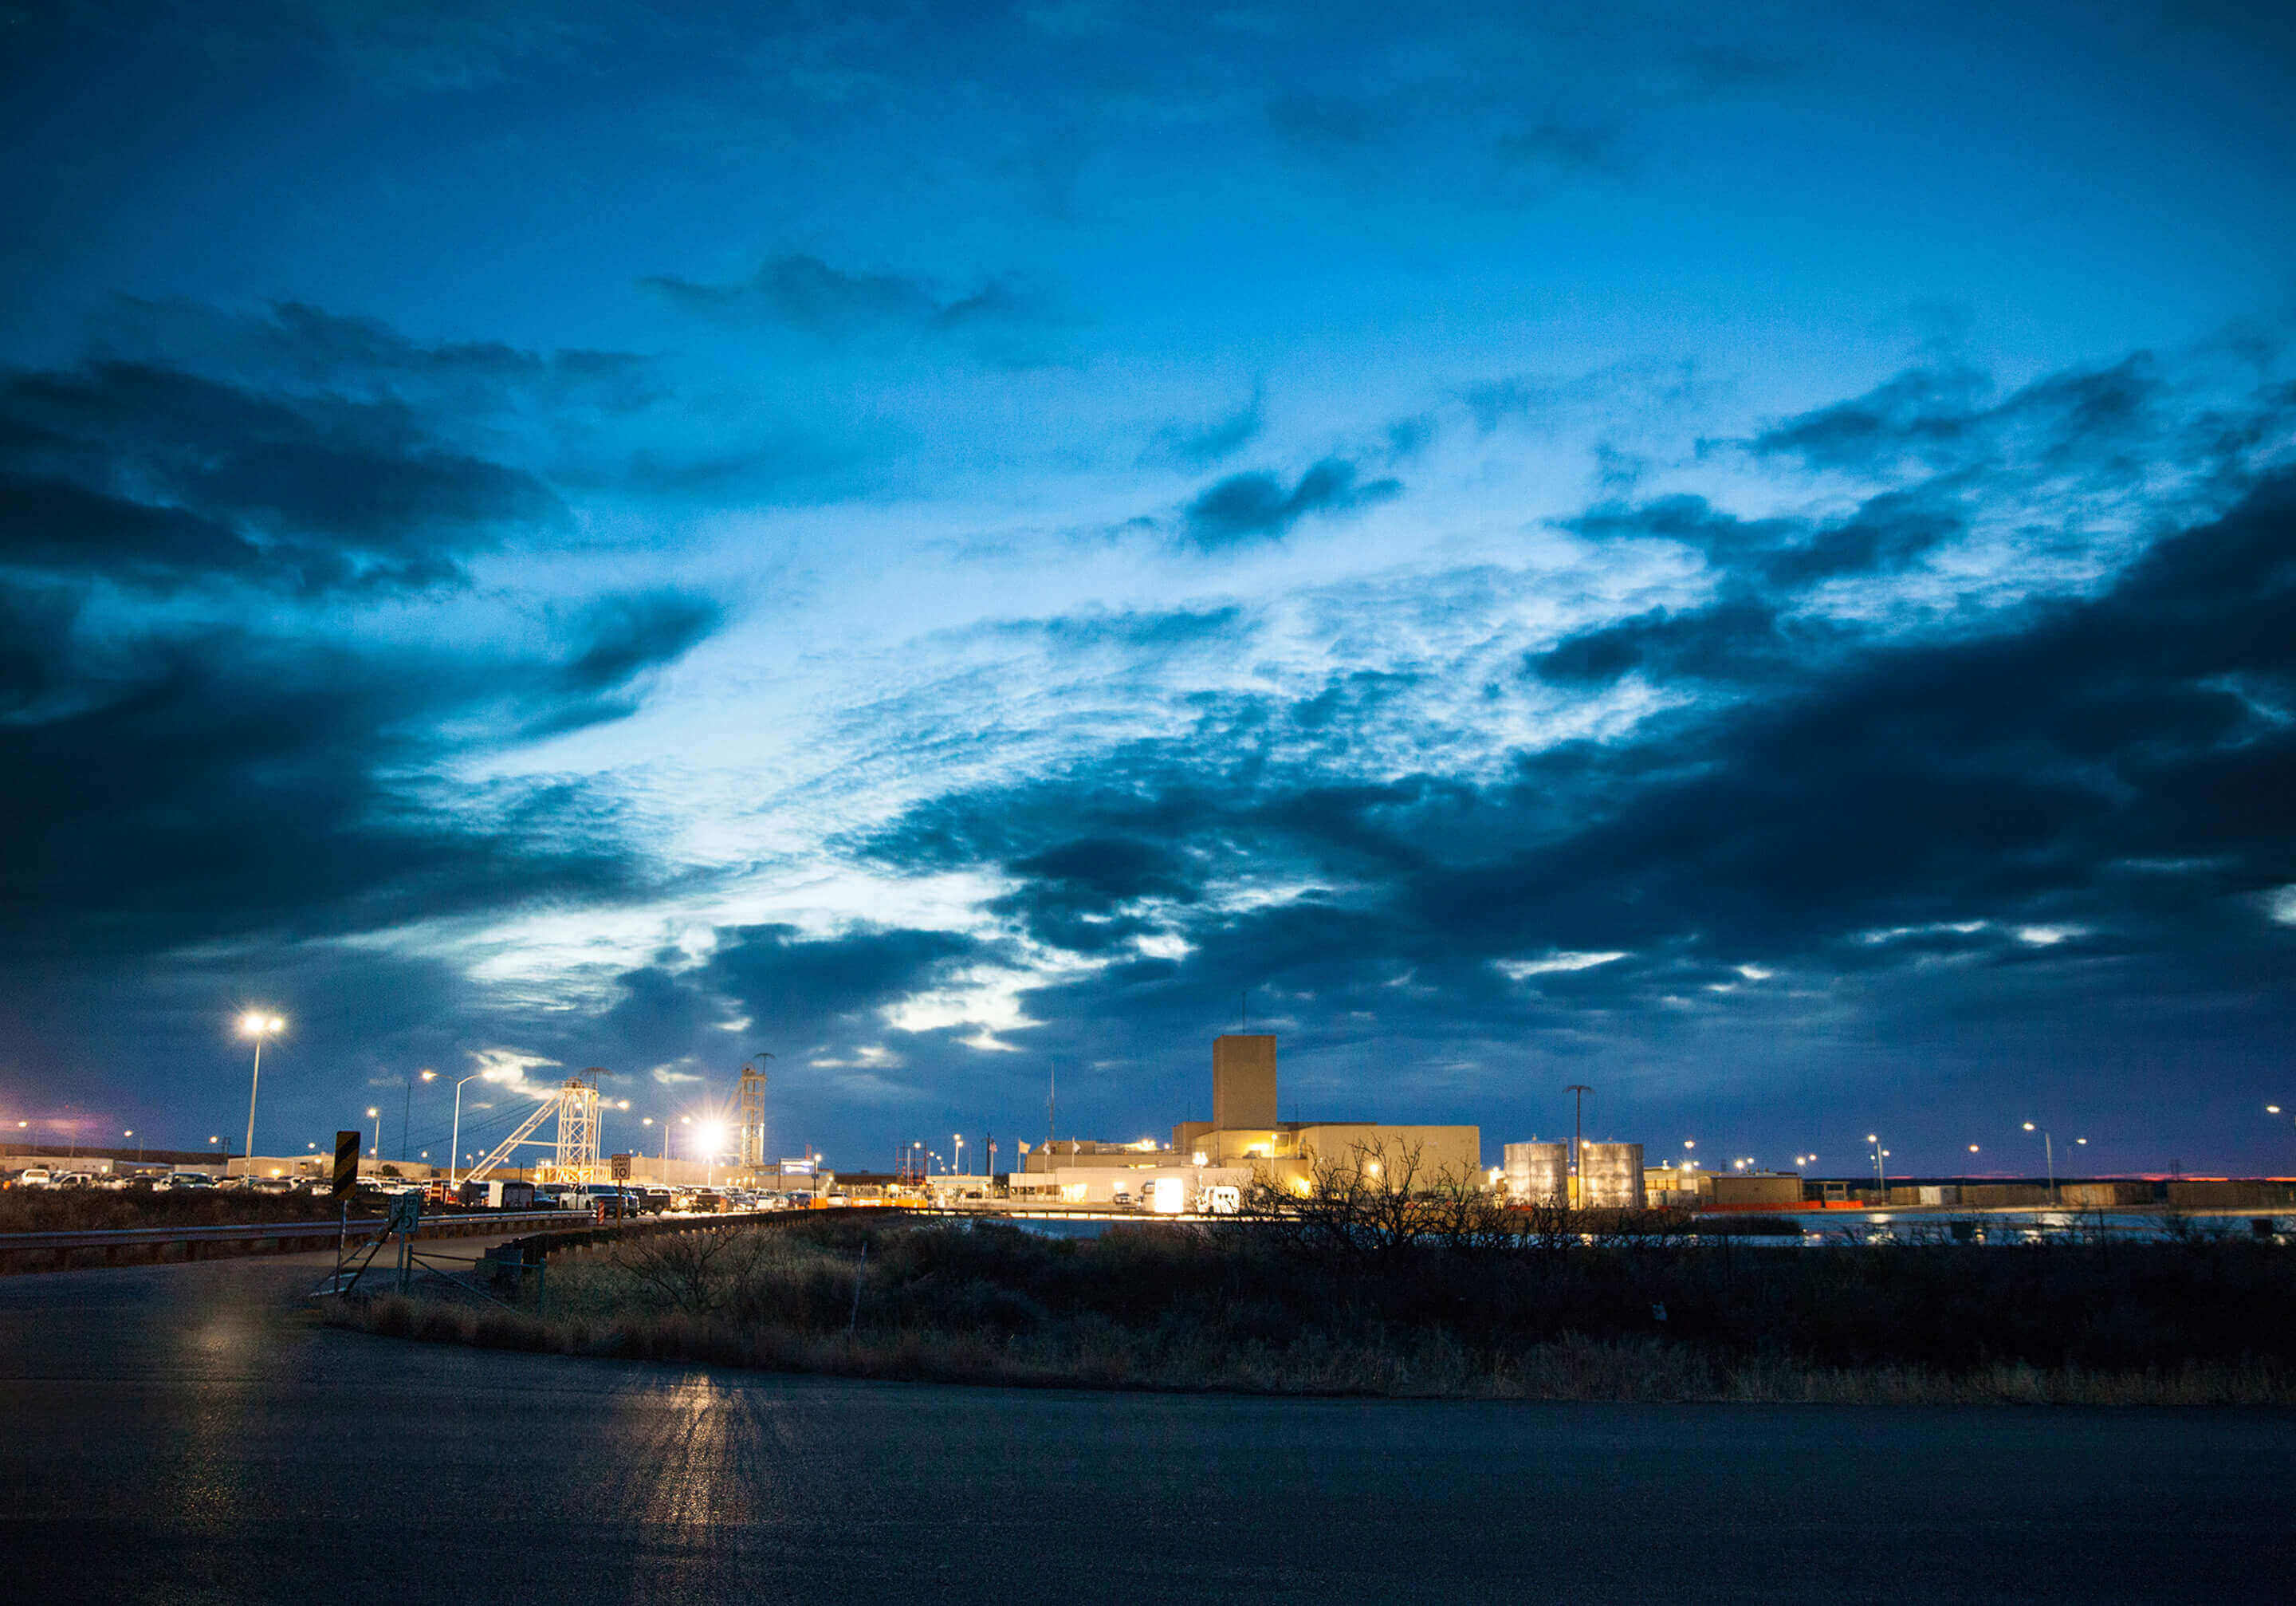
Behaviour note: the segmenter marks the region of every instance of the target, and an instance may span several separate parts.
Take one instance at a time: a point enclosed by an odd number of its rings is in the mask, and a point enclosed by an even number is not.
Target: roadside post
[[[407,1291],[411,1279],[412,1243],[418,1230],[422,1195],[420,1190],[409,1189],[394,1196],[386,1230],[399,1236],[398,1291],[403,1295]]]
[[[357,1181],[358,1161],[363,1143],[363,1133],[357,1131],[338,1131],[335,1141],[331,1183],[332,1193],[339,1207],[337,1281],[339,1287],[342,1263],[347,1243],[348,1200]]]

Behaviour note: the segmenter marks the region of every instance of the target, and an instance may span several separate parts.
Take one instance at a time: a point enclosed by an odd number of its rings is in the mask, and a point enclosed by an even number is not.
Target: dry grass
[[[332,1304],[325,1318],[335,1324],[392,1337],[539,1353],[686,1363],[861,1379],[980,1385],[1290,1396],[1606,1403],[1703,1403],[1912,1405],[2296,1405],[2296,1378],[2261,1363],[2192,1363],[2167,1371],[2100,1371],[2003,1363],[1957,1374],[1914,1366],[1819,1367],[1774,1358],[1727,1361],[1672,1341],[1563,1338],[1500,1356],[1477,1356],[1439,1333],[1406,1346],[1376,1347],[1306,1338],[1284,1346],[1210,1341],[1142,1343],[1138,1335],[1112,1330],[1094,1336],[998,1337],[977,1332],[808,1333],[783,1327],[746,1328],[678,1312],[603,1318],[496,1310],[390,1294],[364,1304]]]
[[[1421,1398],[1896,1404],[2296,1404],[2296,1372],[2276,1310],[2296,1256],[2243,1245],[2203,1245],[2103,1257],[2042,1249],[1847,1248],[1730,1257],[1717,1251],[1632,1249],[1423,1256],[1335,1266],[1245,1235],[1139,1231],[1062,1244],[1004,1231],[808,1222],[780,1231],[702,1230],[559,1257],[549,1269],[547,1310],[486,1308],[391,1297],[330,1311],[332,1322],[383,1334],[499,1347],[876,1379],[993,1385]],[[2227,1337],[2222,1312],[2239,1312],[2248,1337]]]

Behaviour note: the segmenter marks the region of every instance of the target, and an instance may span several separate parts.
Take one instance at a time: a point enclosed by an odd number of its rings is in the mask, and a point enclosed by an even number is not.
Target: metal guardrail
[[[0,1233],[0,1257],[17,1251],[53,1249],[138,1248],[179,1243],[308,1240],[332,1242],[340,1235],[362,1239],[381,1231],[385,1223],[381,1217],[366,1217],[348,1222],[307,1221],[202,1226],[170,1226],[62,1231]],[[419,1236],[459,1236],[571,1223],[582,1219],[581,1212],[561,1210],[424,1216]]]

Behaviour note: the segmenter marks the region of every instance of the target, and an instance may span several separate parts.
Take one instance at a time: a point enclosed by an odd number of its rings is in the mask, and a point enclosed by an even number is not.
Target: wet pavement
[[[281,1601],[731,1602],[801,1593],[835,1602],[900,1599],[1146,1605],[1169,1601],[1611,1602],[1758,1590],[1769,1601],[2285,1602],[2296,1572],[2286,1514],[2296,1490],[2296,1413],[2285,1412],[1514,1405],[1110,1395],[865,1384],[475,1351],[319,1330],[298,1305],[332,1259],[319,1256],[15,1277],[0,1281],[0,1577],[13,1600],[198,1602]]]

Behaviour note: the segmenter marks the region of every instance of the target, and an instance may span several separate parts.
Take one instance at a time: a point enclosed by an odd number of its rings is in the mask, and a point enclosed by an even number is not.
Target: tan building
[[[1428,1184],[1445,1179],[1481,1181],[1480,1128],[1472,1125],[1407,1125],[1365,1122],[1279,1122],[1275,1038],[1271,1034],[1218,1036],[1213,1044],[1213,1119],[1177,1123],[1168,1147],[1146,1138],[1131,1143],[1066,1138],[1023,1149],[1022,1167],[1010,1178],[1017,1194],[1073,1203],[1107,1204],[1119,1190],[1136,1200],[1142,1189],[1162,1178],[1185,1178],[1192,1195],[1208,1188],[1245,1187],[1257,1180],[1304,1191],[1320,1167],[1355,1166],[1365,1175]]]
[[[1320,1167],[1357,1166],[1366,1175],[1430,1183],[1441,1180],[1479,1181],[1482,1174],[1480,1128],[1472,1125],[1425,1125],[1340,1121],[1284,1123],[1277,1120],[1276,1039],[1271,1034],[1217,1037],[1213,1053],[1213,1120],[1181,1122],[1173,1128],[1171,1153],[1184,1164],[1228,1168],[1242,1166],[1274,1184],[1304,1190]]]
[[[1712,1204],[1718,1207],[1738,1206],[1792,1206],[1802,1203],[1803,1192],[1800,1174],[1716,1172],[1708,1179]]]

